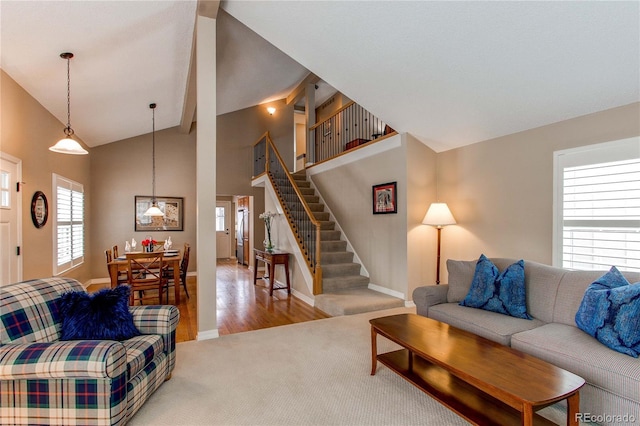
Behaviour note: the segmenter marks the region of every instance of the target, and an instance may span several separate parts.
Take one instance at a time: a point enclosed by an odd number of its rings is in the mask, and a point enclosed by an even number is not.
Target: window
[[[11,208],[10,178],[10,173],[5,171],[0,171],[0,208]]]
[[[226,227],[225,226],[225,208],[223,207],[216,207],[216,231],[225,231]]]
[[[566,268],[588,270],[607,270],[614,264],[620,271],[640,271],[640,138],[632,138],[624,140],[554,152],[554,264]]]
[[[55,212],[54,216],[54,245],[53,274],[58,275],[83,263],[84,259],[84,194],[83,185],[53,173],[53,188]]]

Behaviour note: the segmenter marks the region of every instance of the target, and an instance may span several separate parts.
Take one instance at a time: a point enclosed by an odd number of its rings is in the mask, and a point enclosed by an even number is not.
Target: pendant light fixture
[[[156,195],[155,188],[155,112],[156,104],[152,102],[149,106],[152,110],[152,204],[150,208],[144,213],[144,216],[164,216],[164,214],[157,205]]]
[[[70,59],[74,57],[73,53],[66,52],[60,54],[60,57],[67,60],[67,125],[64,130],[64,133],[66,137],[57,142],[54,146],[48,147],[51,151],[64,154],[81,155],[85,155],[89,153],[79,143],[71,138],[74,132],[70,124]]]

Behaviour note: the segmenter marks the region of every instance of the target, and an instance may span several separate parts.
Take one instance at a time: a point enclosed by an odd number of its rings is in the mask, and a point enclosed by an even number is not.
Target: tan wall
[[[481,255],[520,258],[548,264],[552,263],[553,151],[632,137],[640,135],[640,103],[630,105],[580,117],[438,154],[438,192],[449,205],[458,225],[444,228],[442,235],[443,258],[466,259],[476,259]]]
[[[320,106],[316,108],[316,123],[320,123],[336,113],[340,109],[344,106],[351,101],[348,97],[338,92],[324,102]]]
[[[405,144],[399,144],[400,136],[395,136],[397,148],[319,173],[311,169],[312,180],[339,223],[370,275],[371,283],[395,291],[405,293],[407,285],[407,213],[406,209],[407,179],[405,169],[407,152]],[[372,214],[372,186],[397,181],[398,201],[398,214]]]
[[[86,231],[91,229],[91,217],[92,199],[90,167],[93,155],[81,156],[67,155],[50,152],[48,148],[62,138],[65,125],[59,121],[23,89],[8,75],[0,69],[1,106],[0,151],[18,158],[22,161],[22,179],[24,183],[22,197],[22,231],[23,279],[29,279],[52,276],[53,270],[53,238],[52,173],[56,173],[84,185]],[[43,191],[49,202],[49,219],[44,227],[39,229],[35,228],[31,220],[30,209],[32,194],[38,190]],[[85,283],[91,278],[91,268],[89,260],[85,257],[85,263],[64,274]],[[85,240],[86,248],[90,247],[92,239],[91,232],[86,232]]]
[[[404,134],[381,141],[380,145],[395,145],[393,149],[330,170],[317,173],[311,168],[312,179],[341,226],[369,274],[371,283],[402,294],[409,301],[413,290],[417,286],[435,282],[436,245],[428,243],[428,239],[435,236],[435,229],[420,224],[430,203],[436,201],[435,183],[436,171],[436,153],[410,135]],[[398,201],[398,213],[377,215],[372,214],[372,185],[397,181]]]
[[[157,240],[164,240],[170,236],[175,248],[181,248],[185,242],[191,245],[189,271],[197,270],[198,255],[196,241],[196,175],[195,164],[196,156],[196,131],[187,134],[179,133],[179,127],[156,131],[156,195],[163,197],[183,197],[184,231],[176,231],[134,232],[134,197],[137,195],[152,196],[152,137],[151,133],[92,148],[91,154],[92,166],[92,193],[94,197],[91,213],[93,227],[91,228],[92,240],[90,255],[93,274],[93,278],[108,278],[108,273],[105,265],[104,250],[118,244],[120,252],[124,252],[124,243],[134,238],[140,243],[148,234]]]
[[[435,283],[437,247],[436,242],[436,229],[430,226],[423,225],[422,221],[430,204],[439,200],[436,191],[436,153],[408,134],[404,134],[403,137],[405,141],[407,150],[406,155],[407,190],[406,203],[407,225],[407,272],[406,299],[411,300],[413,291],[417,286]],[[448,200],[442,198],[438,201],[447,202]]]
[[[264,224],[257,216],[265,210],[265,191],[263,187],[251,187],[251,177],[253,173],[253,146],[267,130],[290,171],[293,170],[294,160],[293,137],[294,139],[293,105],[286,105],[284,101],[270,102],[270,105],[276,107],[275,115],[269,115],[265,106],[256,106],[218,116],[217,131],[217,194],[222,195],[240,195],[253,196],[252,227],[254,234],[254,246],[261,246],[265,236]],[[252,263],[254,256],[250,256]]]
[[[161,196],[184,197],[184,231],[158,232],[134,232],[133,209],[135,195],[151,195],[151,133],[93,148],[92,156],[92,191],[95,195],[92,233],[94,237],[91,253],[94,278],[107,278],[107,272],[104,262],[104,250],[116,244],[122,249],[125,240],[130,240],[133,236],[139,242],[148,234],[160,241],[171,235],[174,246],[181,247],[184,242],[189,242],[192,248],[189,270],[196,271],[198,262],[204,255],[198,255],[196,241],[196,133],[193,129],[189,135],[181,133],[178,127],[156,132],[156,195]],[[264,189],[251,187],[251,175],[253,163],[253,145],[265,131],[269,130],[279,150],[290,153],[289,157],[293,165],[293,122],[292,109],[276,102],[277,113],[270,117],[263,107],[255,107],[219,116],[217,127],[217,194],[221,197],[235,195],[253,195],[258,213],[262,213],[264,206]],[[253,225],[256,233],[255,240],[261,243],[264,238],[264,227],[255,214]]]

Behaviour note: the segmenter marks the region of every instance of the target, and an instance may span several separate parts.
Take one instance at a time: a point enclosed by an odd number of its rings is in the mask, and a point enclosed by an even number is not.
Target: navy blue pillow
[[[526,299],[524,265],[524,261],[520,260],[509,266],[501,273],[495,265],[482,253],[477,263],[472,283],[469,292],[459,305],[482,309],[524,319],[533,319],[528,314],[526,308]]]
[[[60,299],[61,329],[61,340],[110,340],[123,341],[141,334],[133,322],[133,317],[129,310],[129,304],[130,287],[126,285],[120,285],[112,289],[108,287],[93,294],[89,294],[83,291],[69,292],[62,295]]]
[[[640,283],[630,284],[614,265],[609,271],[590,285],[585,292],[580,306],[575,316],[576,326],[597,339],[608,347],[622,353],[635,357],[640,356]]]

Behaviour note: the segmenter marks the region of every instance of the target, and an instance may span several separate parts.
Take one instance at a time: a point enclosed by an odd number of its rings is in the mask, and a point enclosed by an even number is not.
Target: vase
[[[150,243],[146,246],[145,247],[145,251],[148,252],[153,252],[154,250],[154,245]]]
[[[273,244],[271,240],[264,240],[264,242],[263,243],[266,250],[266,251],[270,252],[274,250],[275,249],[275,245]]]

